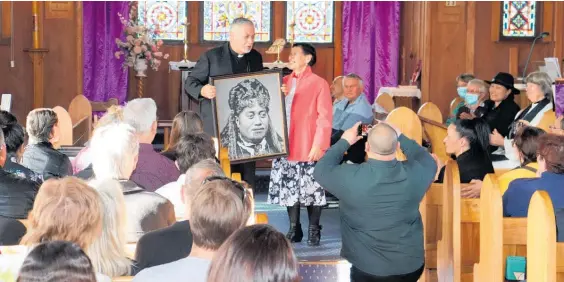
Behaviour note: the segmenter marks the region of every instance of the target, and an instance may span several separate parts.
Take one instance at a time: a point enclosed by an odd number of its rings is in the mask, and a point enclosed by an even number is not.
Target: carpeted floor
[[[304,234],[303,242],[298,243],[294,243],[294,250],[297,256],[300,261],[316,261],[339,260],[341,259],[339,255],[341,247],[340,224],[339,213],[338,208],[324,209],[322,213],[321,220],[322,229],[321,236],[321,245],[317,247],[311,247],[307,245],[307,234],[308,218],[306,209],[302,207],[300,218]],[[276,205],[270,205],[266,203],[267,194],[262,191],[255,195],[256,212],[266,212],[268,216],[269,224],[273,226],[281,232],[286,234],[289,227],[289,223],[286,208]]]

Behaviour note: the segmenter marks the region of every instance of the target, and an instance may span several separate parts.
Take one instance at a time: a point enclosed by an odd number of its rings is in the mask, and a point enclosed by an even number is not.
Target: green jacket
[[[419,205],[429,186],[434,180],[437,169],[436,163],[430,154],[422,147],[412,140],[400,134],[399,140],[401,148],[408,160],[404,161],[382,161],[371,159],[361,164],[339,164],[349,145],[343,138],[330,148],[316,166],[314,172],[314,178],[328,191],[339,199],[341,223],[342,243],[341,255],[361,271],[378,276],[398,275],[414,272],[424,264],[423,226],[419,209]]]

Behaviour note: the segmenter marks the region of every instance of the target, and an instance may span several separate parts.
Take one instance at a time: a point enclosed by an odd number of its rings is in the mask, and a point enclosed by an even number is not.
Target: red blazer
[[[297,78],[295,94],[292,102],[291,109],[289,140],[289,153],[288,160],[295,161],[306,162],[312,147],[317,145],[324,153],[330,146],[330,142],[332,126],[332,102],[328,83],[322,78],[312,72],[311,67],[308,66],[304,72],[297,76],[294,72],[283,79],[288,88],[291,87],[291,80],[294,76]]]

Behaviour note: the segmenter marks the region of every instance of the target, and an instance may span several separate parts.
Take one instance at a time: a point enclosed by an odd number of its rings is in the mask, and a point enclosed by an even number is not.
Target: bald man
[[[341,255],[351,263],[351,281],[418,281],[424,268],[423,226],[419,210],[419,204],[435,177],[437,165],[434,159],[425,149],[390,125],[383,123],[378,124],[369,131],[365,148],[368,158],[367,162],[360,164],[340,164],[344,154],[350,146],[360,140],[357,130],[360,123],[358,123],[344,132],[340,140],[329,149],[315,167],[314,178],[328,191],[339,199],[341,219],[342,246]],[[396,152],[400,147],[408,161],[397,161]]]
[[[343,91],[344,93],[343,86],[343,76],[339,76],[335,77],[331,85],[330,90],[333,101],[333,105],[334,105],[343,99]]]

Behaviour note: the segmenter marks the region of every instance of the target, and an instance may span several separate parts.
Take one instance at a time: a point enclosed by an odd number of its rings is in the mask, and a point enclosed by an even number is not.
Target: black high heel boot
[[[293,206],[287,207],[287,210],[290,221],[290,227],[288,233],[286,234],[286,238],[292,242],[301,242],[303,237],[303,233],[300,222],[300,203],[297,203]]]
[[[320,225],[311,225],[309,226],[308,235],[308,239],[307,244],[310,246],[319,246],[320,244],[320,232],[322,228],[322,226]]]
[[[296,242],[301,242],[303,238],[303,234],[304,236],[301,226],[301,224],[295,224],[291,223],[290,226],[290,228],[287,234],[286,233],[286,238],[292,242],[292,243]]]

